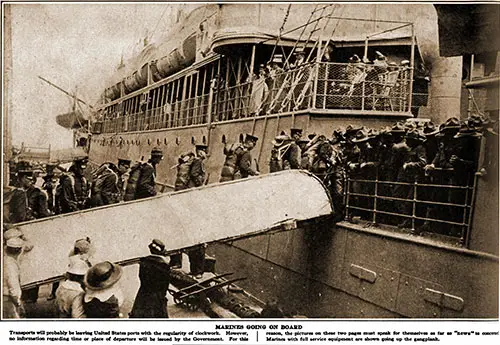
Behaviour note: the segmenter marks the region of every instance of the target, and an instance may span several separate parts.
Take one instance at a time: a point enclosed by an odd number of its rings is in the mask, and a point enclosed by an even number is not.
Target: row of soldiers
[[[412,228],[417,234],[426,231],[441,231],[432,220],[441,219],[455,224],[441,229],[447,229],[446,235],[460,236],[462,229],[456,224],[464,221],[464,205],[471,200],[464,187],[472,187],[474,174],[479,170],[478,164],[481,138],[496,140],[498,133],[498,123],[481,116],[473,116],[464,120],[450,118],[438,127],[431,122],[419,122],[411,121],[395,123],[392,127],[385,127],[380,130],[349,126],[344,130],[335,130],[331,139],[313,134],[303,139],[301,129],[291,129],[291,137],[282,132],[273,142],[270,165],[271,172],[287,169],[307,169],[322,179],[330,190],[334,202],[337,220],[343,219],[345,215],[347,176],[352,180],[349,184],[349,218],[358,217],[373,221],[375,183],[370,181],[378,180],[377,189],[377,222],[397,225],[402,228]],[[496,171],[496,160],[488,148],[485,152],[484,166],[489,165],[489,171]],[[417,229],[411,220],[414,216],[420,218]],[[420,200],[413,211],[413,199]],[[414,185],[415,181],[419,184],[416,196]],[[446,188],[436,186],[451,186]],[[442,203],[446,206],[432,203]]]
[[[493,122],[479,116],[474,116],[466,120],[451,118],[438,127],[431,122],[416,122],[398,123],[380,130],[349,126],[344,130],[335,130],[331,138],[316,134],[305,136],[301,128],[292,128],[289,136],[284,132],[274,138],[269,164],[269,172],[274,172],[287,169],[306,169],[321,178],[330,189],[339,220],[344,217],[345,189],[346,177],[361,180],[377,180],[409,183],[414,182],[431,182],[441,185],[455,185],[464,186],[470,184],[470,177],[477,169],[480,136],[494,135]],[[149,161],[132,164],[131,160],[120,158],[116,165],[108,162],[102,165],[93,173],[91,185],[85,176],[88,162],[88,157],[76,157],[70,169],[62,174],[55,189],[54,202],[50,202],[54,187],[49,183],[44,183],[44,189],[34,185],[34,171],[25,166],[17,171],[19,184],[9,203],[9,222],[13,223],[115,203],[156,196],[156,166],[163,158],[163,152],[157,148],[153,148]],[[226,144],[224,148],[225,160],[221,171],[220,182],[259,175],[258,166],[251,153],[258,140],[256,136],[247,134],[242,142]],[[176,191],[205,185],[209,179],[204,165],[209,156],[207,144],[196,144],[194,150],[179,156],[175,184]],[[378,194],[403,199],[413,199],[412,193],[413,189],[404,184],[392,185],[384,184]],[[373,195],[374,184],[352,182],[352,193]],[[360,196],[353,196],[351,205],[371,210],[373,202]],[[409,215],[409,202],[396,203],[399,213]],[[429,200],[445,198],[432,196],[423,189],[421,196]],[[406,228],[409,224],[407,218],[400,225]],[[360,210],[352,212],[364,216],[366,212]]]

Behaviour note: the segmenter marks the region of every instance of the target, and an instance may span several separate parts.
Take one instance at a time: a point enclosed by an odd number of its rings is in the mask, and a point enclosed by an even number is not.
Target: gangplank
[[[218,184],[209,185],[194,189],[158,195],[151,198],[110,205],[18,224],[20,228],[34,245],[34,249],[24,255],[21,264],[21,282],[25,288],[50,282],[61,276],[66,270],[69,252],[76,239],[89,237],[94,245],[95,251],[92,262],[97,262],[106,260],[126,264],[148,254],[148,245],[153,238],[159,238],[165,242],[167,251],[174,251],[204,243],[227,241],[258,235],[264,232],[288,230],[296,222],[329,215],[333,212],[329,195],[323,184],[313,175],[305,171],[291,170]]]

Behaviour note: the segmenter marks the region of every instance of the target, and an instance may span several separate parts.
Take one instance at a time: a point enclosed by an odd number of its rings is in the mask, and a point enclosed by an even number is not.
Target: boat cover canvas
[[[148,255],[148,245],[153,238],[161,239],[166,245],[166,250],[174,250],[188,247],[198,244],[238,238],[260,233],[278,226],[285,222],[305,220],[330,214],[332,210],[330,199],[325,187],[316,177],[305,171],[292,170],[218,184],[209,185],[195,189],[159,195],[151,198],[106,206],[29,222],[18,225],[35,247],[23,257],[21,265],[21,280],[23,285],[44,281],[64,273],[68,262],[68,254],[76,239],[89,237],[96,248],[92,263],[107,260],[117,262]]]

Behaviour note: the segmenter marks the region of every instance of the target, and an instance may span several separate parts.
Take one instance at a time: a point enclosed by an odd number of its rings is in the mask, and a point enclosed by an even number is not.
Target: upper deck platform
[[[201,79],[205,80],[210,68],[196,70],[189,76],[181,77],[148,89],[141,94],[133,97],[142,97],[138,100],[131,98],[113,102],[109,105],[94,126],[94,133],[111,133],[143,131],[201,125],[209,123],[282,114],[311,112],[316,114],[358,116],[362,115],[383,116],[411,116],[411,68],[401,65],[383,69],[378,68],[372,64],[349,63],[317,62],[302,65],[286,71],[282,70],[271,71],[268,76],[255,76],[253,80],[231,84],[228,79],[214,79],[211,87],[197,92],[194,87]],[[183,86],[189,91],[180,91]]]

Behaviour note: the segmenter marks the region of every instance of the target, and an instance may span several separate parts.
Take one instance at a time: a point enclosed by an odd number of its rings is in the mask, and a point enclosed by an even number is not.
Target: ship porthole
[[[167,138],[164,138],[164,144],[167,145]]]
[[[205,136],[203,136],[202,139],[202,143],[205,144],[206,144],[207,141]]]
[[[224,135],[222,135],[222,140],[220,141],[224,144],[226,144],[226,136]]]

